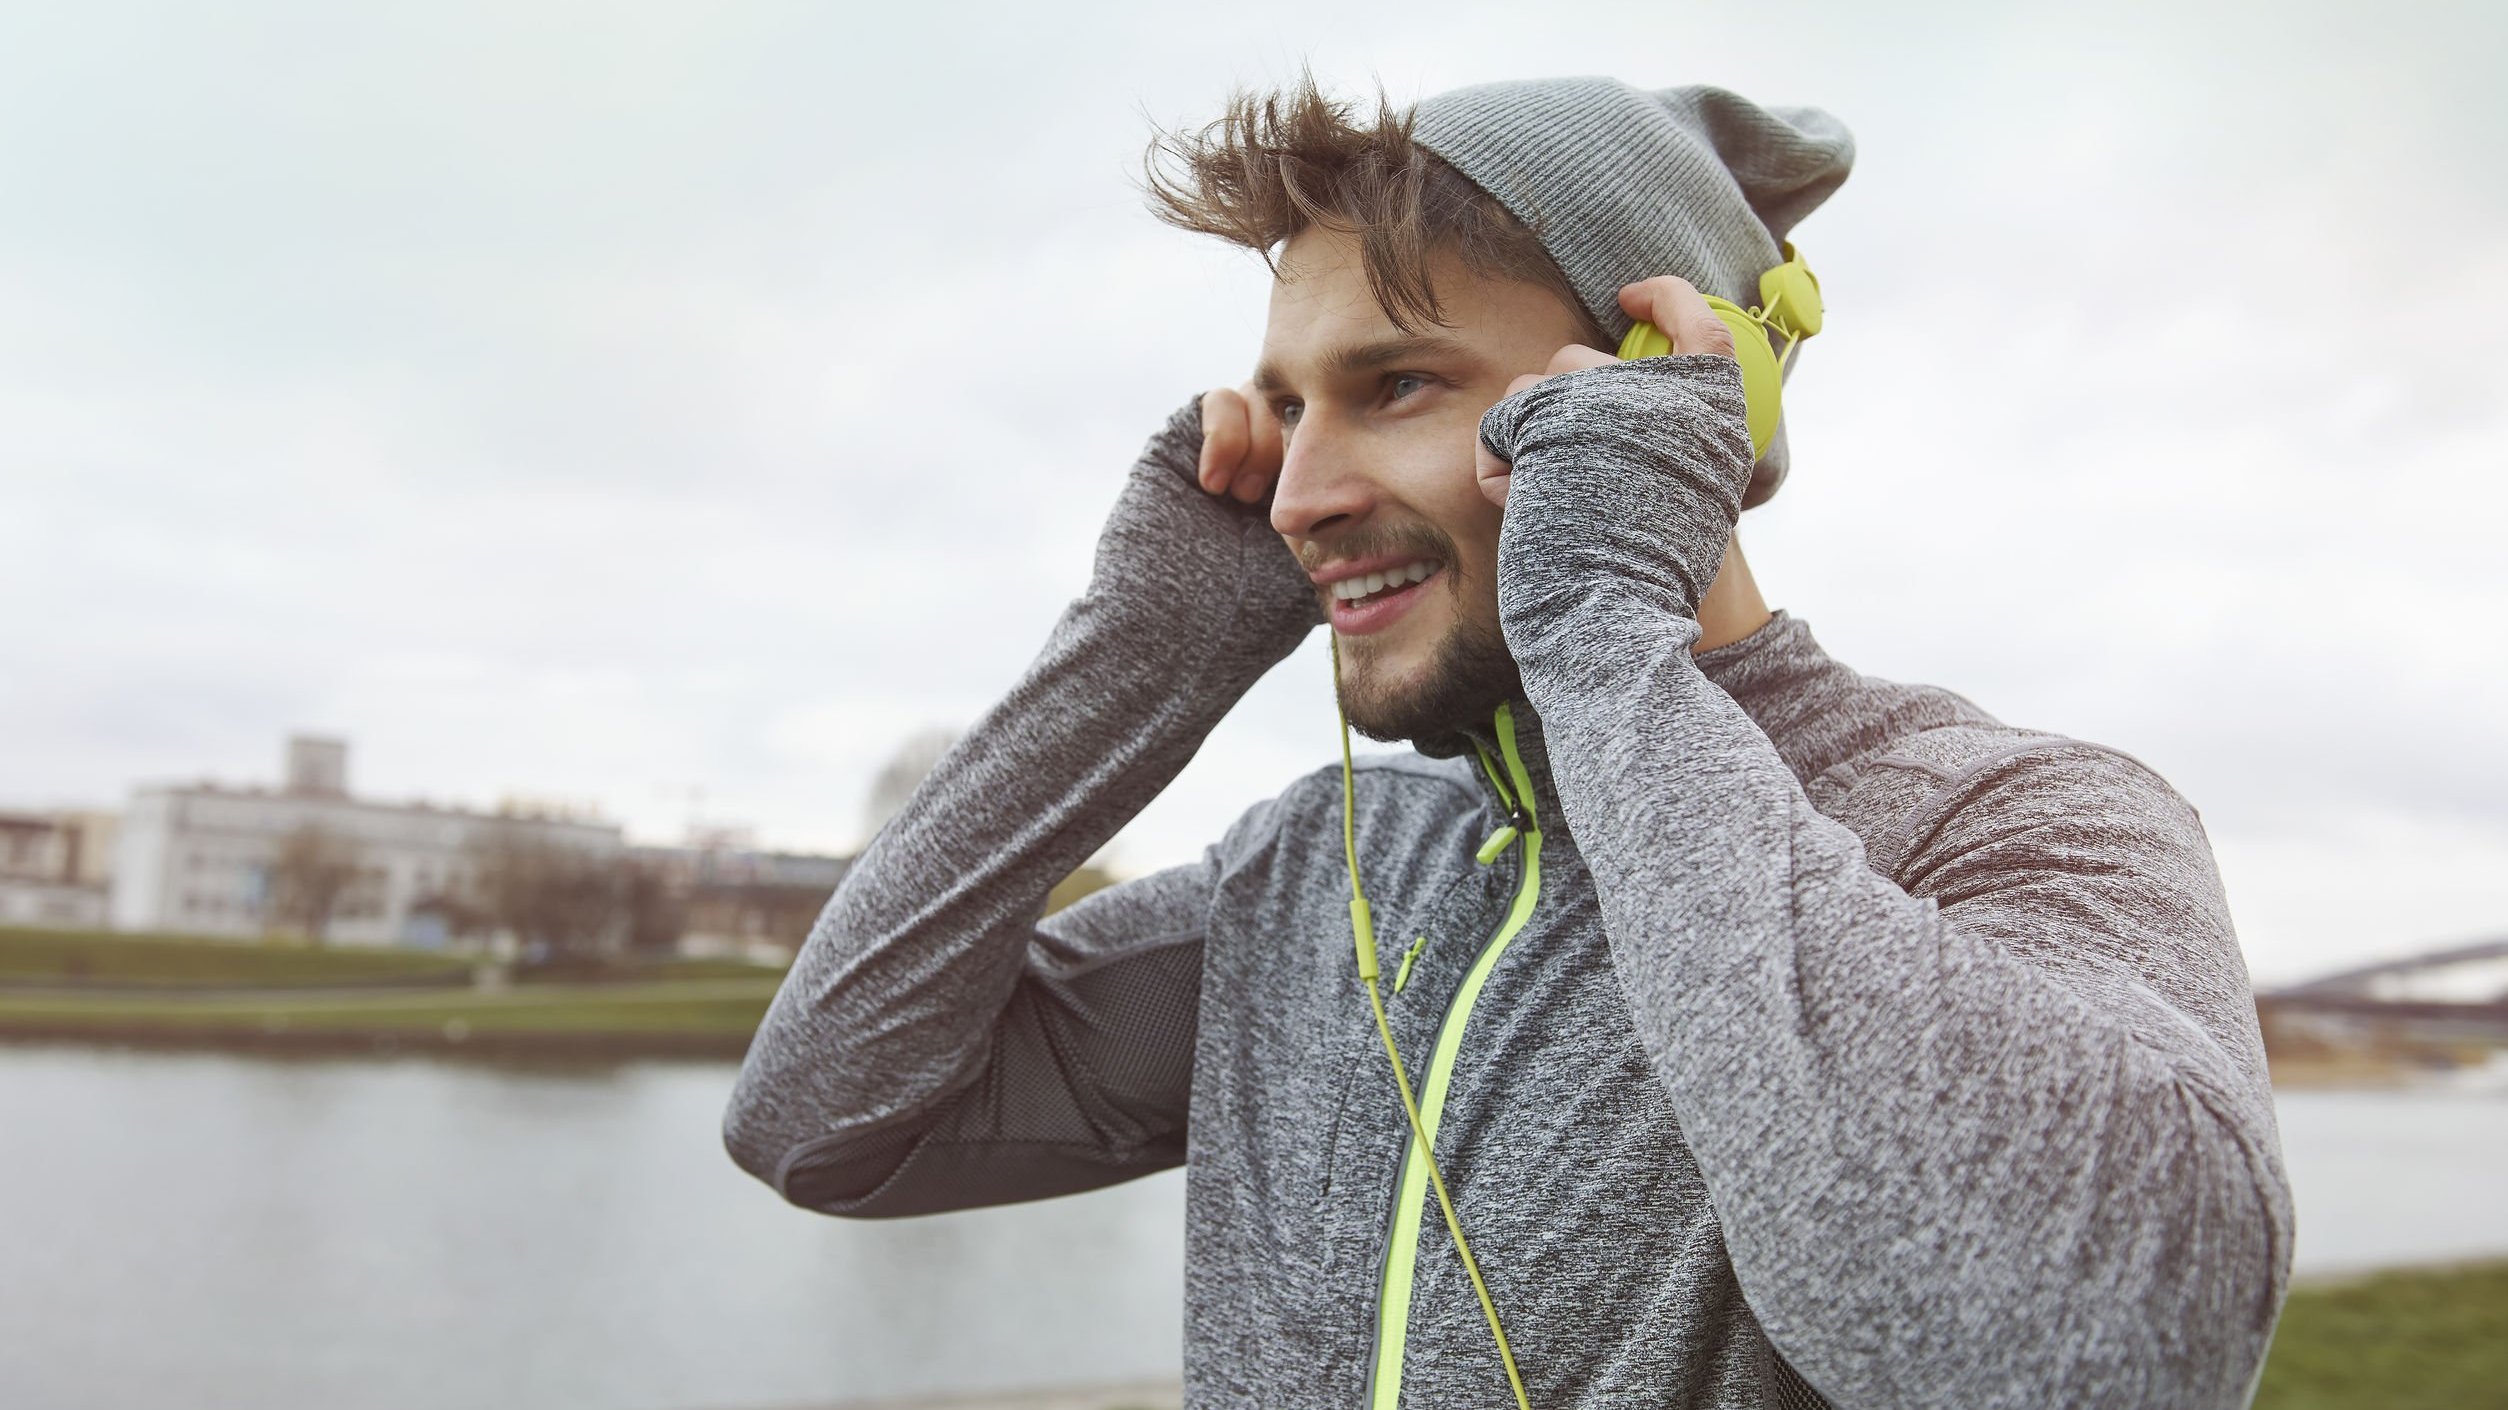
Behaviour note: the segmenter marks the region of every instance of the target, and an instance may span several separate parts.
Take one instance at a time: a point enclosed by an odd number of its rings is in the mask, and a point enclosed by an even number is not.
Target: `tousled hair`
[[[1532,230],[1458,170],[1412,139],[1410,112],[1394,110],[1379,84],[1373,119],[1357,121],[1351,104],[1323,96],[1306,70],[1296,84],[1267,93],[1232,91],[1221,116],[1195,131],[1160,131],[1143,156],[1145,193],[1153,214],[1172,226],[1217,237],[1259,254],[1278,279],[1277,251],[1288,239],[1313,226],[1355,238],[1371,293],[1392,323],[1409,335],[1446,322],[1429,263],[1438,251],[1452,252],[1476,276],[1531,284],[1554,294],[1575,318],[1586,341],[1599,346],[1606,336]]]

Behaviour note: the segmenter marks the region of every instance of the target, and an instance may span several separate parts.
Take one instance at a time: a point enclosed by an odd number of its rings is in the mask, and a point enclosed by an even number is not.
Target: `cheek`
[[[1455,542],[1458,555],[1468,561],[1494,555],[1500,511],[1480,489],[1475,462],[1480,408],[1459,395],[1435,415],[1421,418],[1401,436],[1394,471],[1403,500]],[[1476,552],[1476,545],[1486,544],[1485,552]]]

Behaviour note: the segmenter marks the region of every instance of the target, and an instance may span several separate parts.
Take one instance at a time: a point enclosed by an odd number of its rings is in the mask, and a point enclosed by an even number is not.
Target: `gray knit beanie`
[[[1647,91],[1601,76],[1477,84],[1424,98],[1413,109],[1414,139],[1498,200],[1533,232],[1615,344],[1633,323],[1616,302],[1621,285],[1668,273],[1747,308],[1759,304],[1758,275],[1782,261],[1779,245],[1791,228],[1842,184],[1853,164],[1854,140],[1840,121],[1815,107],[1760,107],[1722,88],[1694,85]],[[1787,470],[1788,446],[1783,420],[1756,466],[1743,506],[1757,505],[1774,492]]]

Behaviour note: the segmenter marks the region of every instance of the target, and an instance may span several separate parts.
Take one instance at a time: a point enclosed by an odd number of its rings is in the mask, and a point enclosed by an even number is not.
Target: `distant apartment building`
[[[86,810],[0,812],[0,925],[96,929],[106,924],[116,818],[112,813]]]
[[[356,798],[349,790],[345,741],[302,735],[287,740],[283,783],[275,788],[201,784],[139,787],[122,817],[110,889],[109,922],[116,929],[238,936],[264,935],[282,924],[277,908],[282,856],[312,835],[349,870],[325,925],[325,939],[350,944],[441,944],[447,933],[434,907],[471,883],[484,845],[520,841],[612,860],[624,849],[620,826],[590,818],[515,810],[487,813],[420,803],[396,803]]]

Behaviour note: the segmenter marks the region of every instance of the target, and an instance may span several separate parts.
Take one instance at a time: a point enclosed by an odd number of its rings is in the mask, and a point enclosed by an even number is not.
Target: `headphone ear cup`
[[[1616,355],[1622,360],[1633,360],[1668,355],[1672,350],[1671,339],[1651,322],[1641,320],[1633,324],[1621,342]]]
[[[1710,309],[1731,332],[1737,360],[1741,369],[1747,404],[1746,421],[1752,445],[1754,461],[1765,454],[1775,434],[1781,411],[1782,371],[1765,329],[1734,303],[1711,294],[1705,298]]]

